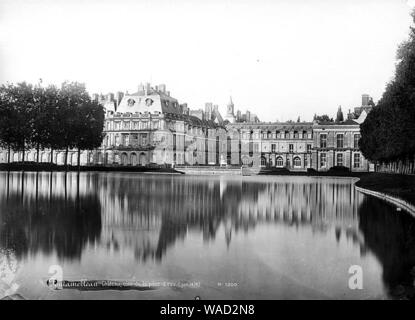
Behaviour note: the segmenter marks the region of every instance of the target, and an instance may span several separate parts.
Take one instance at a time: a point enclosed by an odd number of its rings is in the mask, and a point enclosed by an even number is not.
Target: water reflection
[[[390,295],[395,298],[404,298],[415,299],[415,219],[406,213],[398,213],[389,205],[367,196],[360,207],[359,222],[360,228],[364,235],[365,242],[368,247],[377,257],[382,265],[383,269],[382,278]]]
[[[288,225],[310,224],[315,231],[326,232],[329,225],[335,226],[338,234],[343,228],[347,236],[359,242],[357,223],[357,209],[362,199],[356,192],[349,179],[331,181],[323,184],[317,180],[295,179],[289,183],[279,182],[275,183],[226,178],[205,180],[198,177],[182,177],[144,178],[133,179],[122,176],[106,176],[100,179],[100,198],[103,205],[103,214],[102,219],[104,226],[103,238],[109,247],[134,246],[137,259],[145,260],[149,257],[160,260],[170,245],[174,244],[177,239],[183,239],[189,230],[201,231],[205,242],[215,238],[220,226],[224,227],[225,237],[228,247],[232,238],[232,234],[242,231],[247,232],[259,223],[282,223]]]
[[[94,181],[89,176],[79,177],[70,176],[68,182],[68,176],[63,174],[39,173],[20,173],[8,175],[6,179],[5,188],[6,198],[2,192],[0,203],[0,246],[14,253],[18,259],[39,252],[49,255],[55,253],[61,259],[80,259],[85,244],[99,240],[101,230],[101,206],[98,196],[93,192],[86,192],[90,188],[94,188]]]
[[[387,294],[393,297],[411,297],[415,261],[414,238],[415,223],[413,218],[406,214],[396,214],[391,207],[376,199],[369,198],[355,191],[352,179],[290,177],[221,177],[161,176],[117,173],[4,173],[0,174],[0,255],[4,261],[29,261],[38,255],[55,256],[60,261],[78,261],[81,267],[92,259],[98,264],[105,260],[107,264],[106,275],[112,276],[116,267],[110,264],[116,260],[127,267],[129,255],[145,269],[149,262],[161,265],[170,263],[166,256],[169,251],[177,252],[176,247],[191,248],[196,246],[191,235],[200,234],[206,247],[220,249],[221,243],[227,248],[229,259],[234,255],[237,246],[252,242],[259,236],[258,231],[268,226],[270,239],[276,239],[290,251],[296,249],[301,243],[301,257],[293,257],[298,260],[306,260],[300,268],[317,267],[319,257],[307,258],[307,253],[319,246],[317,240],[337,243],[332,252],[322,254],[339,255],[345,259],[344,264],[362,263],[367,253],[376,255],[383,271],[381,275]],[[281,230],[291,230],[299,243],[291,243],[281,238],[285,233]],[[226,267],[232,263],[222,256],[215,264]],[[246,257],[239,257],[238,265],[249,264],[248,252]],[[309,230],[312,235],[311,239],[306,235]],[[259,253],[264,248],[256,248]],[[320,270],[321,275],[328,270]]]

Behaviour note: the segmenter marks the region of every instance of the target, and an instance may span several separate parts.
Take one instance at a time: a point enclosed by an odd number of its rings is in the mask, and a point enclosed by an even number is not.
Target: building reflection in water
[[[178,239],[183,239],[188,231],[196,230],[202,232],[205,242],[215,238],[217,232],[223,226],[226,242],[230,244],[233,232],[247,232],[259,223],[283,223],[289,225],[311,225],[314,231],[326,232],[329,225],[333,226],[339,240],[342,230],[347,237],[358,243],[362,241],[357,225],[358,207],[362,200],[362,196],[356,192],[350,179],[330,179],[324,182],[314,179],[293,179],[288,182],[261,181],[227,177],[200,179],[200,177],[149,177],[131,178],[124,175],[107,175],[100,178],[100,197],[103,210],[102,214],[103,228],[102,239],[108,247],[117,248],[133,246],[136,257],[144,261],[150,257],[160,260],[168,247]]]
[[[60,260],[81,260],[87,246],[100,250],[104,249],[108,255],[119,253],[133,254],[136,260],[143,264],[150,260],[161,263],[167,251],[179,240],[185,240],[189,232],[201,234],[205,242],[213,242],[221,231],[228,247],[238,233],[254,233],[258,224],[275,225],[298,229],[307,228],[318,234],[332,234],[333,241],[349,241],[363,256],[368,249],[375,254],[383,269],[383,280],[391,295],[407,293],[413,280],[415,260],[414,237],[415,224],[413,218],[405,214],[396,214],[391,207],[378,200],[367,197],[355,191],[352,180],[339,178],[275,177],[214,177],[155,175],[138,175],[119,173],[3,173],[0,177],[0,255],[12,261],[40,253],[50,255],[55,253]]]

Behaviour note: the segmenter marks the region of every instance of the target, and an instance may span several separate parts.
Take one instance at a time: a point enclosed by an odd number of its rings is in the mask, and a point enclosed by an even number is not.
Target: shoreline
[[[362,176],[359,180],[355,182],[355,189],[364,194],[373,196],[390,203],[406,211],[415,217],[415,175],[405,175],[386,173],[371,173],[373,174]]]
[[[162,174],[204,176],[220,175],[237,176],[292,176],[307,177],[354,178],[355,189],[364,194],[373,196],[386,201],[408,212],[415,217],[415,175],[406,175],[387,173],[363,172],[355,172],[334,170],[324,171],[290,171],[286,169],[262,169],[247,175],[242,174],[241,168],[224,168],[217,171],[215,167],[191,168],[143,167],[131,166],[81,166],[79,171],[77,166],[67,165],[69,166],[46,163],[17,163],[3,164],[0,165],[0,171],[7,172],[109,172],[120,172],[150,174]]]
[[[66,166],[47,163],[43,164],[0,164],[0,172],[22,172],[20,171],[29,172],[123,172],[138,173],[173,174],[183,174],[185,173],[171,168],[157,167],[149,167],[127,166],[80,166],[78,171],[78,166],[74,166],[70,165]]]

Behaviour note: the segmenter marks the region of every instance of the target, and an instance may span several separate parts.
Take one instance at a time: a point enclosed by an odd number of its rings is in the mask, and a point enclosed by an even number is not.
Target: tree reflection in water
[[[96,182],[89,176],[82,178],[70,173],[70,179],[63,173],[20,173],[10,175],[6,183],[2,183],[6,190],[0,194],[0,247],[13,251],[18,259],[30,254],[40,252],[50,255],[55,251],[59,259],[80,259],[85,243],[98,241],[101,231],[101,208],[99,199],[95,192],[86,192],[85,188],[80,192],[80,184],[85,184],[96,187]]]
[[[382,278],[389,294],[394,298],[402,298],[415,299],[415,218],[404,212],[398,212],[390,205],[375,198],[370,197],[366,197],[359,209],[359,227],[363,234],[366,245],[376,256],[382,265],[383,271]]]
[[[363,256],[369,251],[375,254],[383,267],[383,282],[392,297],[413,298],[413,288],[415,257],[415,219],[403,213],[398,213],[382,201],[368,197],[356,192],[351,179],[291,177],[282,178],[170,176],[162,176],[116,173],[9,173],[0,173],[0,249],[18,261],[26,256],[41,253],[51,255],[56,253],[59,260],[80,260],[85,249],[90,243],[96,251],[105,251],[105,256],[110,258],[121,252],[132,255],[143,267],[148,261],[161,263],[168,250],[180,240],[186,240],[190,232],[201,235],[205,243],[212,242],[220,235],[229,247],[239,233],[253,233],[257,225],[281,225],[287,228],[294,228],[301,232],[308,229],[314,234],[331,234],[333,241],[339,243],[345,239]]]

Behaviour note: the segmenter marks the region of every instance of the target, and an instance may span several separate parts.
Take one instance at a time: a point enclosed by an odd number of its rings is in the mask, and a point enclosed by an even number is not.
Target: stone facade
[[[106,112],[103,143],[97,150],[81,152],[81,165],[112,165],[135,166],[158,165],[179,165],[244,166],[286,168],[292,171],[305,171],[310,168],[323,172],[334,166],[343,166],[355,171],[367,171],[371,169],[370,164],[362,155],[358,146],[360,136],[359,121],[352,118],[340,123],[295,122],[273,123],[258,122],[256,115],[253,121],[238,122],[238,116],[234,116],[234,106],[231,99],[228,105],[226,115],[223,119],[218,110],[218,106],[208,102],[203,110],[190,110],[186,104],[181,104],[166,91],[165,84],[153,87],[148,84],[139,86],[136,94],[122,93],[104,95],[93,95],[104,107]],[[54,151],[42,150],[39,155],[39,161],[64,164],[65,152],[61,150]],[[77,165],[77,150],[70,150],[68,156],[68,164]],[[25,161],[36,161],[37,155],[36,150],[27,150]],[[12,162],[22,161],[22,153],[11,151],[10,158]],[[0,150],[0,162],[4,163],[8,161],[8,150]]]
[[[334,166],[344,166],[349,168],[353,171],[370,171],[370,164],[363,156],[359,149],[360,129],[359,124],[352,120],[348,120],[340,124],[332,123],[314,125],[313,130],[313,160],[315,164],[315,169],[319,171],[324,171]]]

